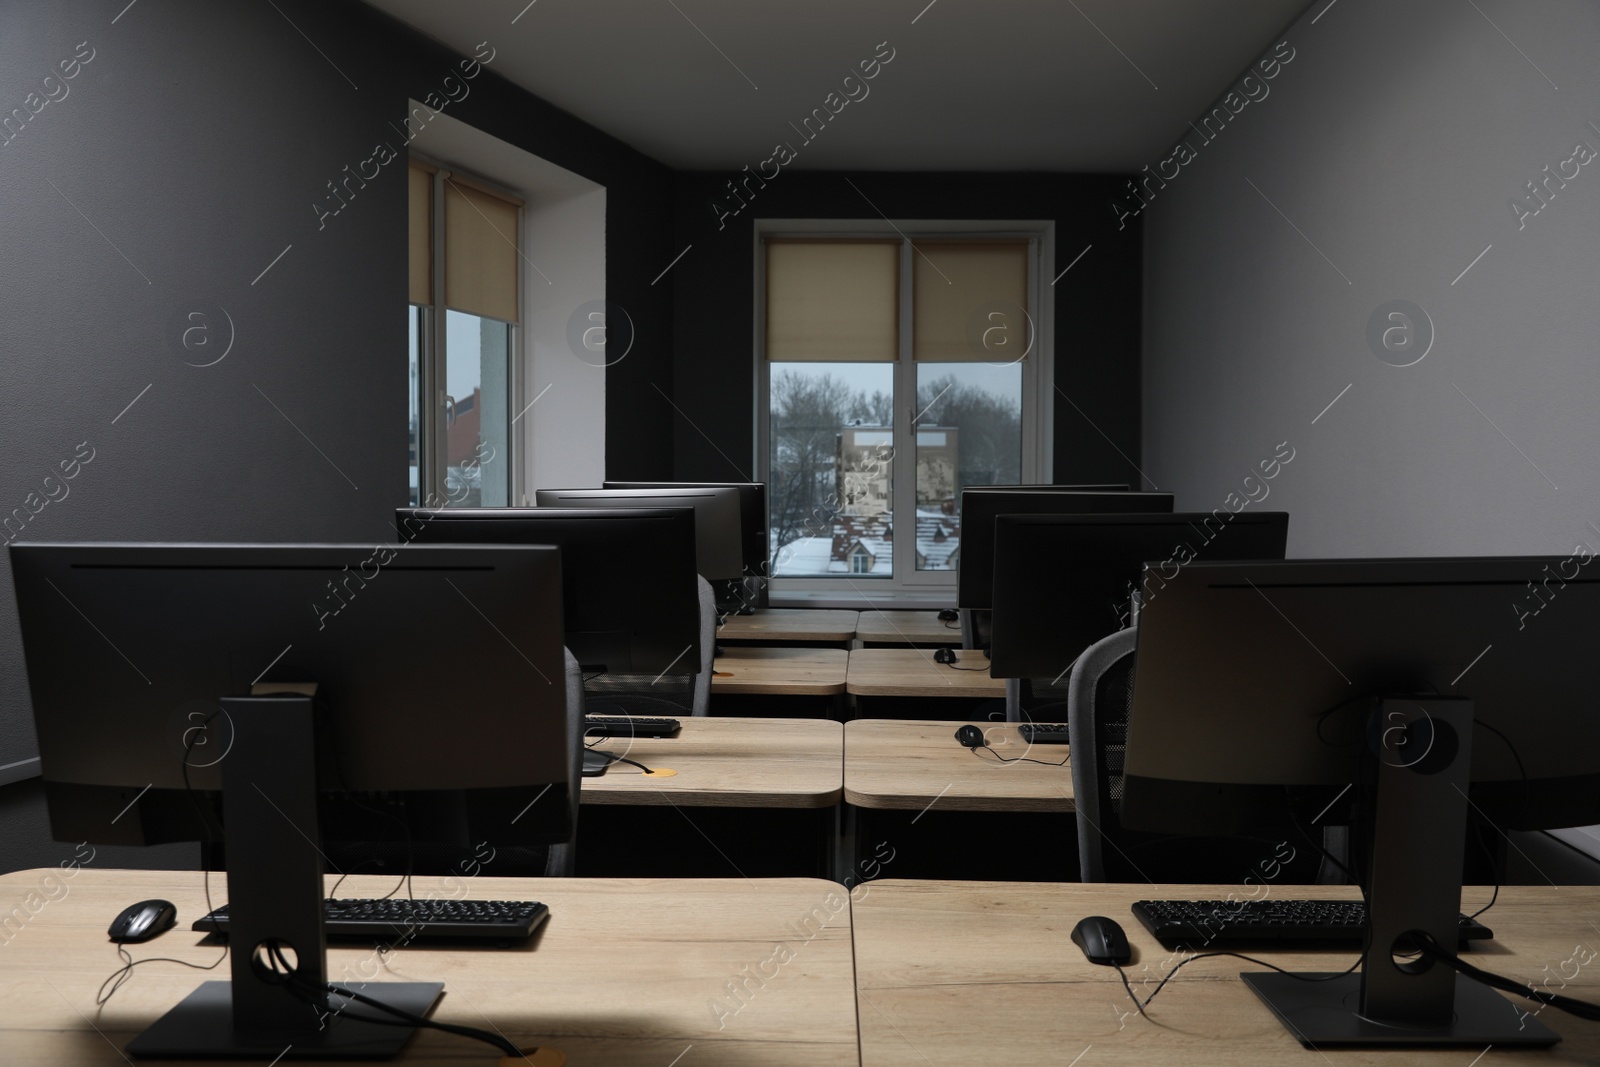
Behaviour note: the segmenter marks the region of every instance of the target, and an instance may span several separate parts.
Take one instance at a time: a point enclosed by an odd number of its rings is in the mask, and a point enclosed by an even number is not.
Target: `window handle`
[[[452,426],[455,420],[456,414],[455,408],[456,402],[454,397],[447,393],[441,390],[439,394],[440,401],[440,405],[445,408],[446,416],[446,426]]]

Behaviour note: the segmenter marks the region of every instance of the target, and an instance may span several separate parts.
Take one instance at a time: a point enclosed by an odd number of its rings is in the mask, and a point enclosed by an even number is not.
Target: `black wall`
[[[352,0],[259,4],[107,0],[83,4],[9,3],[0,8],[0,118],[22,108],[20,132],[0,148],[0,394],[8,402],[0,427],[0,519],[23,507],[28,540],[392,541],[391,509],[406,501],[406,184],[401,123],[410,97],[422,100],[458,69],[459,56]],[[497,77],[491,62],[443,112],[607,186],[607,296],[628,308],[639,330],[634,349],[608,378],[607,414],[616,473],[639,478],[670,476],[670,415],[649,382],[672,392],[669,292],[648,284],[671,255],[672,182],[666,168]],[[36,755],[7,560],[0,561],[0,766]],[[213,367],[169,340],[169,324],[204,305],[224,309],[233,322],[233,349]],[[379,140],[401,152],[336,214],[319,220],[316,203],[332,204],[325,184],[372,155]],[[37,835],[37,796],[0,789],[0,841]],[[93,54],[35,115],[27,98],[62,60]],[[70,482],[42,482],[85,441],[94,454]],[[210,353],[221,350],[227,326],[216,321]]]
[[[1058,274],[1088,244],[1094,247],[1051,289],[1055,302],[1054,476],[1057,481],[1125,481],[1138,486],[1139,415],[1141,236],[1135,219],[1120,233],[1107,206],[1125,179],[1107,175],[842,172],[779,172],[736,217],[720,218],[709,206],[713,200],[732,205],[724,184],[737,175],[717,173],[679,174],[677,185],[677,249],[694,246],[673,269],[676,402],[684,414],[674,413],[675,474],[682,479],[730,479],[754,474],[753,225],[754,218],[881,219],[873,204],[893,219],[1053,219],[1056,223],[1056,270]]]

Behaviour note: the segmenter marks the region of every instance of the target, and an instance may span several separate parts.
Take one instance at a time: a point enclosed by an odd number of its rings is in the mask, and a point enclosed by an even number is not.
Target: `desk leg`
[[[831,838],[830,878],[842,884],[855,868],[856,852],[856,808],[841,799],[834,809],[834,832]]]

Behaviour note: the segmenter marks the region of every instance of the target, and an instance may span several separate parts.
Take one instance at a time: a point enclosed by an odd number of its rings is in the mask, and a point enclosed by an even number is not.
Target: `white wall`
[[[515,410],[539,397],[517,425],[525,432],[528,496],[536,488],[599,487],[605,476],[605,364],[623,353],[582,347],[583,327],[573,332],[570,321],[576,312],[580,324],[593,322],[583,310],[586,305],[603,303],[605,292],[605,190],[599,187],[585,192],[532,196],[524,213],[530,256],[545,274],[524,271],[525,344],[530,355],[525,397]],[[591,345],[603,343],[599,333],[589,333]],[[572,333],[577,332],[579,353],[574,351]]]
[[[1526,5],[1504,0],[1341,0],[1315,3],[1284,35],[1295,56],[1269,84],[1270,94],[1244,108],[1144,209],[1146,268],[1143,375],[1144,471],[1184,509],[1216,508],[1281,441],[1296,450],[1261,506],[1290,511],[1290,556],[1569,553],[1580,540],[1600,549],[1600,299],[1600,158],[1584,166],[1523,229],[1510,203],[1547,164],[1555,169],[1579,141],[1600,150],[1600,5],[1571,0]],[[1438,337],[1421,363],[1398,368],[1376,358],[1364,333],[1377,306],[1397,297],[1417,303],[1431,318]]]
[[[412,144],[415,150],[506,188],[524,199],[521,273],[522,297],[518,388],[511,410],[518,415],[513,434],[520,434],[522,478],[515,504],[538,488],[599,486],[604,477],[605,433],[605,355],[569,344],[569,322],[590,303],[605,299],[605,187],[442,114],[435,115]]]

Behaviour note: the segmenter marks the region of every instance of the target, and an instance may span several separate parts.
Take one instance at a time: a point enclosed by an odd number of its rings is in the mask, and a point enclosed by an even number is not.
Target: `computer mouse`
[[[1114,920],[1103,916],[1088,916],[1079,921],[1070,934],[1071,940],[1081,948],[1089,962],[1104,965],[1118,965],[1128,963],[1131,958],[1131,948],[1122,927]]]
[[[970,749],[974,749],[985,745],[983,730],[975,725],[967,724],[958,728],[954,735],[960,744]]]
[[[935,662],[943,664],[953,664],[957,662],[957,657],[954,651],[948,648],[940,648],[935,650],[934,657]]]
[[[937,613],[937,618],[942,621],[955,621],[959,619],[959,614],[957,610],[953,609],[942,609]]]
[[[151,939],[172,928],[176,922],[176,907],[168,901],[160,899],[150,899],[133,904],[122,911],[113,921],[108,930],[109,940],[119,943],[140,943]]]

